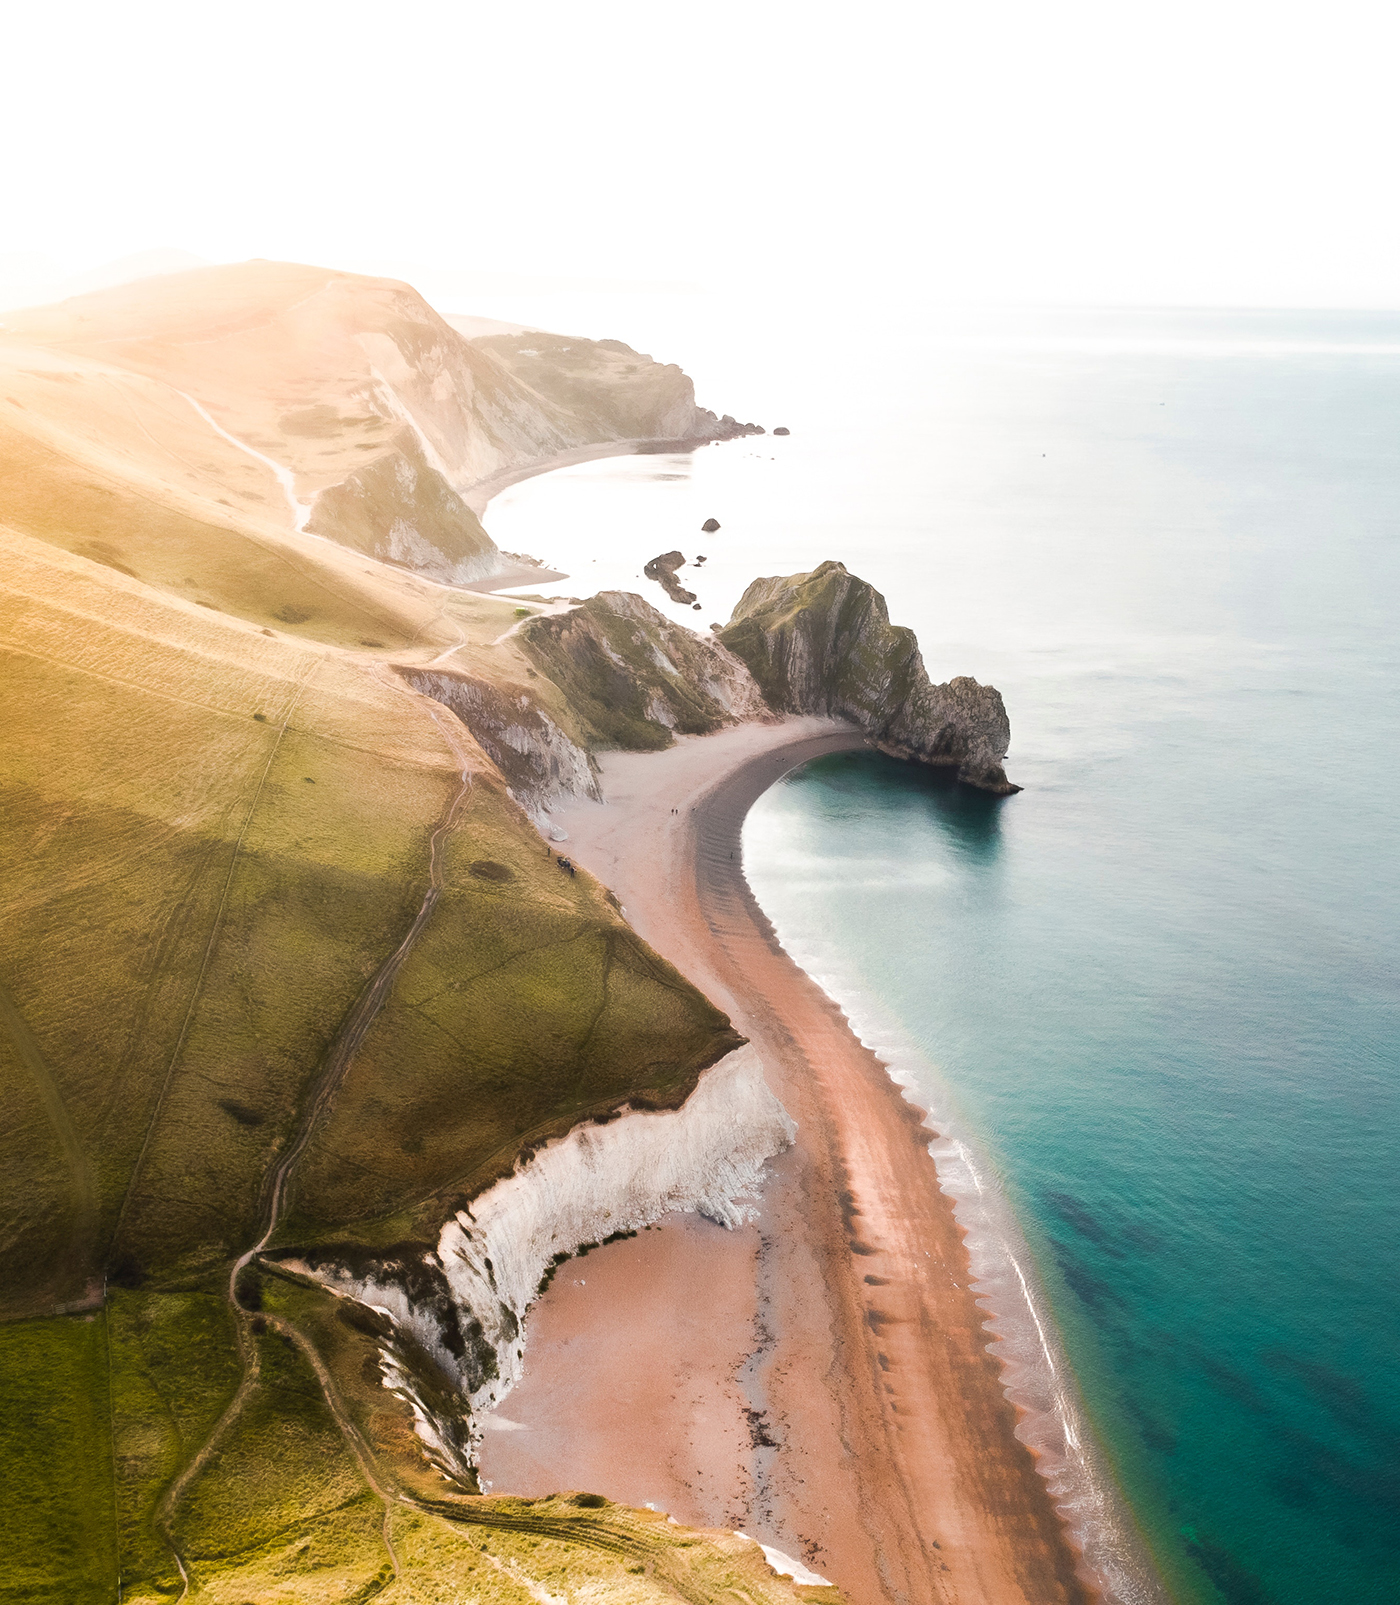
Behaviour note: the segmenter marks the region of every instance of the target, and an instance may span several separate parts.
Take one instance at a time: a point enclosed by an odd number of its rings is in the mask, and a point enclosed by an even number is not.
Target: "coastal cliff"
[[[828,561],[806,574],[756,580],[748,587],[718,640],[747,665],[769,706],[777,712],[830,715],[849,719],[868,731],[873,745],[895,756],[955,770],[959,780],[997,795],[1009,795],[1021,789],[1008,781],[1002,764],[1010,742],[1010,724],[1000,692],[965,676],[937,686],[929,681],[913,631],[890,624],[885,597],[838,562]]]
[[[702,735],[738,721],[769,716],[769,709],[746,666],[724,646],[671,622],[642,598],[628,592],[602,592],[565,614],[532,618],[518,632],[522,648],[539,672],[559,688],[590,746],[655,751],[669,746],[675,734]]]
[[[655,440],[670,443],[695,443],[765,433],[760,425],[740,422],[697,406],[693,382],[677,364],[661,363],[615,339],[593,340],[535,331],[482,335],[471,340],[474,348],[490,357],[505,373],[553,408],[579,444],[616,440]]]
[[[445,1221],[435,1245],[410,1254],[342,1256],[332,1247],[307,1257],[282,1257],[281,1269],[305,1275],[385,1316],[380,1359],[389,1385],[414,1399],[416,1429],[429,1459],[448,1475],[474,1484],[473,1454],[480,1437],[480,1416],[500,1403],[522,1375],[528,1312],[559,1266],[574,1255],[639,1230],[674,1212],[697,1212],[728,1228],[754,1217],[767,1161],[791,1145],[796,1127],[764,1079],[763,1067],[752,1047],[742,1046],[704,1072],[690,1097],[676,1110],[630,1109],[603,1123],[584,1122],[528,1159]],[[434,1376],[452,1381],[447,1392],[430,1386]]]
[[[731,725],[794,714],[844,718],[866,732],[871,745],[895,757],[953,771],[961,782],[1002,797],[1018,791],[1001,766],[1011,737],[1001,693],[966,676],[938,686],[929,682],[913,631],[890,625],[885,600],[870,584],[830,561],[808,574],[757,580],[747,589],[726,629],[705,638],[668,619],[642,598],[627,592],[603,592],[561,612],[540,613],[523,621],[508,640],[529,667],[508,687],[496,673],[398,667],[411,686],[451,708],[497,764],[516,798],[547,832],[549,810],[578,796],[599,799],[593,754],[607,750],[661,751],[679,736],[707,735]]]
[[[727,1016],[641,939],[606,886],[539,839],[562,836],[548,809],[599,792],[596,751],[646,750],[812,705],[853,721],[878,744],[986,781],[999,752],[985,688],[928,687],[911,640],[849,575],[839,628],[822,574],[775,582],[720,637],[697,635],[623,592],[549,606],[461,589],[498,560],[465,495],[484,479],[626,431],[710,438],[744,428],[699,410],[683,374],[612,343],[518,337],[509,349],[463,338],[406,286],[280,263],[189,273],[11,317],[0,337],[0,581],[9,599],[0,656],[15,693],[0,842],[9,874],[0,912],[0,1147],[13,1184],[0,1224],[0,1400],[23,1425],[7,1441],[31,1523],[0,1563],[0,1594],[80,1600],[170,1597],[185,1587],[226,1598],[369,1599],[397,1569],[418,1594],[478,1598],[483,1549],[544,1590],[535,1534],[581,1586],[643,1602],[678,1550],[691,1605],[797,1600],[748,1542],[589,1501],[472,1499],[473,1400],[518,1373],[524,1312],[555,1256],[684,1206],[725,1221],[791,1127]],[[579,1522],[608,1522],[600,1550]]]
[[[6,315],[0,360],[6,386],[0,419],[9,523],[172,590],[194,582],[209,542],[238,536],[265,554],[290,546],[294,562],[307,556],[305,533],[449,584],[470,583],[510,568],[468,503],[475,487],[520,475],[559,455],[613,445],[700,443],[758,430],[697,407],[692,382],[681,370],[614,342],[541,334],[467,339],[407,284],[296,264],[254,261],[173,274]],[[154,498],[161,515],[159,551],[140,509]],[[92,504],[75,516],[53,516],[77,494]],[[118,499],[132,502],[134,516],[112,516]]]

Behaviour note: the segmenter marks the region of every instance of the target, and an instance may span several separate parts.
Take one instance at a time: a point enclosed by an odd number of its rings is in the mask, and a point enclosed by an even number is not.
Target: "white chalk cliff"
[[[431,1458],[454,1477],[468,1474],[479,1427],[472,1420],[500,1403],[523,1373],[526,1314],[553,1267],[582,1247],[653,1224],[669,1212],[697,1212],[730,1228],[753,1216],[766,1162],[792,1144],[797,1127],[768,1086],[756,1050],[745,1044],[704,1073],[690,1098],[677,1111],[625,1111],[607,1123],[582,1125],[543,1148],[446,1222],[425,1269],[444,1280],[456,1313],[456,1329],[470,1334],[464,1355],[446,1340],[441,1305],[413,1295],[410,1278],[329,1263],[287,1263],[390,1318],[395,1332],[382,1353],[386,1383],[413,1404],[418,1431]],[[412,1362],[412,1353],[429,1355],[437,1371],[455,1382],[457,1397],[447,1405]]]

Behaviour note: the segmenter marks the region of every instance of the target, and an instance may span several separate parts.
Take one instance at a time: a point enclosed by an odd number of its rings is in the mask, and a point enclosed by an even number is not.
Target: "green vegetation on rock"
[[[534,1501],[479,1497],[460,1377],[497,1363],[480,1330],[457,1323],[429,1258],[444,1221],[537,1146],[619,1106],[675,1107],[739,1040],[724,1015],[640,940],[591,876],[564,872],[520,805],[592,784],[591,748],[649,748],[767,711],[744,664],[630,597],[603,596],[561,619],[519,619],[512,603],[429,584],[402,565],[455,573],[491,554],[460,487],[581,441],[704,430],[685,377],[613,343],[471,344],[402,285],[264,262],[179,276],[9,318],[0,340],[0,655],[7,681],[7,762],[0,789],[0,1503],[6,1514],[0,1597],[17,1605],[92,1605],[193,1596],[220,1605],[268,1602],[588,1599],[769,1604],[835,1596],[778,1580],[753,1544],[575,1494]],[[299,1271],[329,1261],[397,1273],[423,1322],[394,1322]],[[437,1317],[458,1370],[448,1374],[429,1328]]]
[[[626,593],[603,592],[562,616],[541,616],[524,625],[519,632],[522,648],[532,663],[560,689],[589,746],[648,751],[669,747],[675,734],[706,734],[738,719],[762,716],[768,712],[743,666],[713,642],[671,622],[641,598]]]
[[[838,562],[828,561],[809,573],[755,580],[747,589],[718,640],[747,665],[768,704],[778,712],[843,716],[866,729],[875,745],[896,756],[956,769],[959,780],[1000,795],[1016,791],[1001,766],[1010,742],[1010,725],[1000,693],[965,676],[937,686],[930,683],[913,631],[890,625],[885,597]]]

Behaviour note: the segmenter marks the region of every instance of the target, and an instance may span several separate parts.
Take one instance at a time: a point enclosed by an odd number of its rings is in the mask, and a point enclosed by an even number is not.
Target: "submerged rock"
[[[890,625],[884,596],[837,562],[826,562],[811,573],[755,580],[747,589],[718,639],[748,667],[769,705],[777,712],[847,717],[868,731],[875,746],[895,756],[956,769],[960,781],[1004,796],[1022,789],[1008,782],[1002,763],[1010,741],[1010,723],[999,691],[965,676],[941,685],[931,685],[912,630]]]

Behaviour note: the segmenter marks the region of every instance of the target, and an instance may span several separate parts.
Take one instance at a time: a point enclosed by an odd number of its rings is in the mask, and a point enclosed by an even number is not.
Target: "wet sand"
[[[735,1334],[753,1334],[757,1312],[755,1277],[760,1236],[752,1225],[731,1231],[694,1215],[677,1215],[634,1239],[606,1246],[564,1266],[532,1314],[529,1330],[529,1382],[512,1393],[489,1421],[482,1469],[497,1490],[539,1495],[574,1487],[602,1491],[627,1504],[653,1506],[703,1527],[742,1528],[753,1490],[747,1464],[751,1432],[733,1350]],[[638,1422],[651,1440],[647,1454],[629,1454],[627,1445]],[[658,1365],[657,1342],[684,1363]],[[655,1321],[662,1313],[667,1324],[663,1339]],[[637,1311],[657,1312],[639,1321]]]
[[[602,760],[605,805],[582,803],[556,816],[569,833],[571,855],[616,891],[634,927],[725,1009],[760,1049],[770,1083],[800,1126],[796,1147],[773,1164],[756,1229],[715,1238],[716,1228],[664,1228],[592,1253],[532,1312],[525,1377],[503,1408],[520,1429],[488,1433],[481,1465],[498,1492],[541,1493],[580,1485],[658,1505],[686,1523],[732,1525],[803,1560],[842,1588],[854,1605],[1080,1601],[1090,1597],[1075,1573],[1075,1558],[1003,1395],[950,1201],[940,1192],[920,1118],[830,1000],[783,952],[742,876],[739,830],[751,803],[785,772],[812,757],[864,744],[851,727],[809,718],[736,728],[652,755],[612,754]]]

